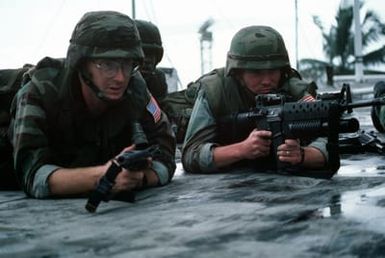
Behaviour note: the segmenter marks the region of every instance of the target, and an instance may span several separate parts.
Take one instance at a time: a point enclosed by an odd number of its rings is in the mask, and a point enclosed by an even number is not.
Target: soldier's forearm
[[[50,191],[53,196],[79,195],[90,193],[90,191],[94,190],[99,180],[106,171],[106,167],[104,166],[100,166],[81,168],[70,168],[72,169],[65,168],[61,168],[57,170],[49,176],[48,180]]]

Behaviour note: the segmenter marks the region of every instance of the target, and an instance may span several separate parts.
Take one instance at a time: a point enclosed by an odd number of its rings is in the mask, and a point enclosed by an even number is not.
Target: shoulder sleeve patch
[[[153,117],[155,123],[156,123],[160,120],[161,116],[161,110],[158,105],[156,101],[152,95],[151,97],[146,107],[146,108]]]
[[[299,102],[311,102],[315,101],[315,98],[313,96],[309,95],[306,95],[300,99]]]

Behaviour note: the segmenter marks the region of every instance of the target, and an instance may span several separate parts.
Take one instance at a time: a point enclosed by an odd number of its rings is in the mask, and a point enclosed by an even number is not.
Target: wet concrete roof
[[[353,155],[343,155],[342,165],[337,175],[330,180],[241,171],[212,175],[189,175],[184,173],[179,162],[173,182],[164,187],[139,192],[135,203],[113,201],[102,203],[95,214],[88,213],[84,207],[86,199],[39,200],[27,198],[21,191],[0,192],[0,257],[322,257],[384,257],[385,243],[385,157],[371,153]],[[367,109],[358,114],[364,128],[372,129]]]

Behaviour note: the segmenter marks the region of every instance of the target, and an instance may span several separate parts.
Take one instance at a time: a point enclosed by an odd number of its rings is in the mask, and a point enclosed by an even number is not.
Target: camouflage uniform
[[[282,76],[278,93],[292,97],[296,100],[315,93],[315,89],[311,85],[300,80],[299,75],[290,66],[285,46],[278,32],[268,27],[254,26],[242,29],[234,36],[225,68],[217,69],[194,82],[200,85],[200,91],[194,106],[186,134],[182,155],[183,168],[188,172],[196,173],[201,172],[208,173],[218,170],[213,161],[213,148],[217,146],[226,145],[241,141],[247,137],[251,130],[247,134],[234,136],[227,129],[221,130],[218,121],[222,117],[238,112],[246,112],[256,105],[255,96],[246,87],[241,85],[232,75],[235,69],[281,69],[283,76]],[[273,161],[272,157],[252,161],[253,166],[261,168],[271,168]],[[327,157],[326,145],[326,139],[319,139],[311,144],[317,148]],[[242,54],[234,53],[240,48],[234,43],[239,42],[253,42],[241,44],[241,53],[246,47],[246,52],[257,52],[254,57],[250,53],[246,59],[242,61]],[[258,57],[258,51],[275,52],[269,56],[261,54]],[[253,39],[254,35],[259,35],[260,45]],[[250,166],[249,162],[245,161],[233,166],[245,165]]]
[[[22,68],[14,69],[6,69],[0,70],[0,158],[0,190],[15,190],[20,188],[14,173],[13,164],[13,159],[12,155],[13,151],[11,143],[8,135],[11,118],[10,111],[10,107],[13,99],[20,87],[22,83],[24,76],[27,76],[28,72],[32,67],[32,65],[26,64]]]
[[[51,195],[48,183],[48,177],[57,169],[61,167],[74,168],[101,165],[117,155],[126,147],[133,143],[132,134],[132,125],[134,121],[139,121],[148,139],[150,145],[158,144],[161,150],[159,154],[153,157],[152,168],[158,176],[160,185],[167,184],[172,178],[175,168],[174,156],[175,150],[175,140],[169,123],[166,116],[157,107],[151,106],[155,104],[151,95],[147,90],[145,83],[140,73],[133,74],[126,92],[123,98],[109,107],[105,112],[97,116],[91,114],[85,104],[82,95],[78,76],[80,63],[87,58],[130,58],[138,62],[144,59],[137,30],[133,22],[128,16],[115,12],[91,12],[84,15],[77,25],[72,35],[66,59],[59,59],[45,58],[38,63],[32,79],[18,92],[15,104],[17,105],[12,135],[13,140],[15,167],[24,191],[29,195],[38,198],[45,198]]]
[[[141,71],[142,75],[146,82],[147,86],[151,93],[156,99],[160,103],[165,97],[167,93],[168,89],[166,79],[164,72],[156,68],[156,66],[162,59],[164,51],[162,45],[161,36],[159,30],[156,25],[150,22],[141,20],[135,20],[136,25],[138,29],[142,42],[142,47],[145,57],[144,65],[142,66]]]
[[[380,132],[385,132],[385,106],[373,106],[371,112],[371,116],[374,127]],[[385,81],[378,81],[374,86],[374,90],[373,88],[375,98],[384,97],[385,95]]]

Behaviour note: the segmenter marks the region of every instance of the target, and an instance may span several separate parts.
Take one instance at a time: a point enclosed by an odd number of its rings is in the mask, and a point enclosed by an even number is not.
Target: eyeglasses
[[[121,68],[123,75],[127,77],[133,74],[138,70],[138,65],[134,64],[132,60],[120,59],[119,60],[113,59],[100,59],[96,60],[92,60],[92,61],[95,65],[97,69],[99,69],[106,78],[111,78],[115,77],[118,73]]]

